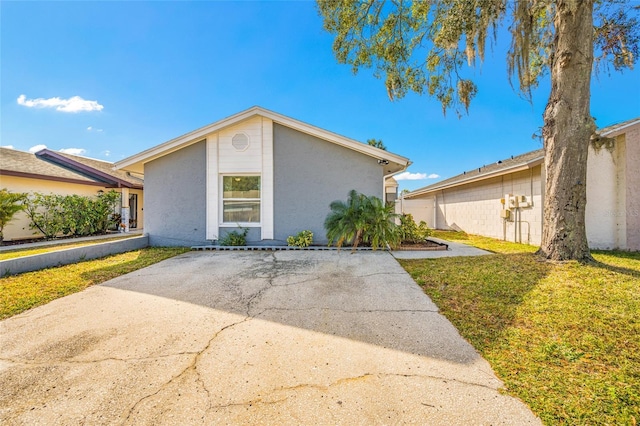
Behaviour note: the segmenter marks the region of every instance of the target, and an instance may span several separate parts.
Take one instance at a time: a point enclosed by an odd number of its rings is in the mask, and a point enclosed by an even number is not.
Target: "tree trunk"
[[[585,225],[587,156],[591,136],[596,128],[590,113],[590,86],[593,58],[593,0],[558,0],[555,18],[555,36],[551,67],[551,77],[552,85],[550,97],[544,113],[544,125],[543,130],[545,157],[544,165],[546,174],[544,202],[542,243],[538,253],[547,259],[588,261],[592,259],[589,250]]]

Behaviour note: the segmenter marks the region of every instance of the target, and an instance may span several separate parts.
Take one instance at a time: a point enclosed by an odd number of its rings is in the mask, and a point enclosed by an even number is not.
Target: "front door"
[[[129,224],[130,228],[137,228],[137,194],[130,194],[129,197],[129,207],[130,211],[129,220]]]

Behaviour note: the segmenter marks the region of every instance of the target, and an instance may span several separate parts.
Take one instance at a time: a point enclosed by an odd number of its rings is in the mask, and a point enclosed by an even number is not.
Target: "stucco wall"
[[[598,249],[613,249],[640,250],[640,123],[607,135],[612,141],[597,149],[590,147],[588,160],[586,228],[590,247]]]
[[[587,194],[586,217],[585,225],[590,248],[597,249],[626,248],[625,185],[625,149],[624,136],[617,137],[613,144],[596,149],[590,146],[587,164]]]
[[[314,243],[325,244],[327,241],[323,223],[329,211],[329,204],[335,200],[346,200],[349,190],[353,189],[367,195],[383,196],[383,170],[375,159],[354,151],[274,123],[274,232],[275,240],[285,242],[288,235],[294,235],[303,230],[308,229],[314,233]]]
[[[149,235],[149,244],[153,246],[185,246],[205,244],[206,208],[205,202],[206,194],[206,158],[205,153],[206,143],[202,141],[145,164],[145,233]]]
[[[0,177],[0,188],[6,188],[12,192],[21,192],[30,193],[37,192],[45,194],[74,195],[73,194],[92,197],[97,196],[99,189],[107,192],[113,189],[98,185],[87,185],[21,177],[9,176],[4,175]],[[19,212],[9,224],[5,226],[4,233],[4,239],[8,241],[16,239],[36,238],[42,235],[29,228],[30,221],[24,212]],[[143,225],[143,210],[144,202],[142,190],[132,190],[129,192],[138,194],[138,205],[139,227]]]
[[[627,249],[632,250],[640,250],[640,124],[628,129],[625,136],[626,154],[626,230]]]
[[[541,166],[532,169],[489,179],[484,181],[467,184],[437,192],[437,229],[450,229],[461,230],[468,233],[536,245],[540,244],[542,227],[541,198]],[[518,222],[512,221],[505,221],[501,218],[500,213],[503,207],[499,200],[506,194],[521,195],[532,197],[533,205],[519,210],[520,215]]]
[[[399,200],[400,211],[399,213],[410,214],[413,216],[415,222],[425,221],[430,228],[437,228],[434,218],[434,208],[435,196],[428,196],[430,197]]]

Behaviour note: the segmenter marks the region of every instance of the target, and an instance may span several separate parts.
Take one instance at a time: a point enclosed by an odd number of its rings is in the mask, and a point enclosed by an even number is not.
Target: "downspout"
[[[507,219],[503,217],[502,221],[503,225],[503,241],[507,241]],[[501,194],[505,194],[504,187],[504,175],[502,175],[501,178]],[[503,205],[503,209],[506,209],[508,201],[508,200],[504,199],[505,203]]]
[[[434,217],[433,221],[434,221],[433,225],[433,229],[438,229],[437,226],[437,194],[434,194],[434,207],[433,211]]]
[[[444,189],[441,190],[443,202],[443,214],[445,222],[445,226],[449,229],[450,229],[448,222],[447,216],[446,205],[446,201],[445,196]]]

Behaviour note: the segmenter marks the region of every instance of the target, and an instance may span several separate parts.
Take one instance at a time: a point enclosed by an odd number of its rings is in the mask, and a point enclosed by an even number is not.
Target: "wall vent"
[[[242,151],[246,150],[249,146],[249,139],[247,135],[243,133],[239,133],[235,135],[234,135],[232,139],[232,144],[234,148],[238,151]]]

